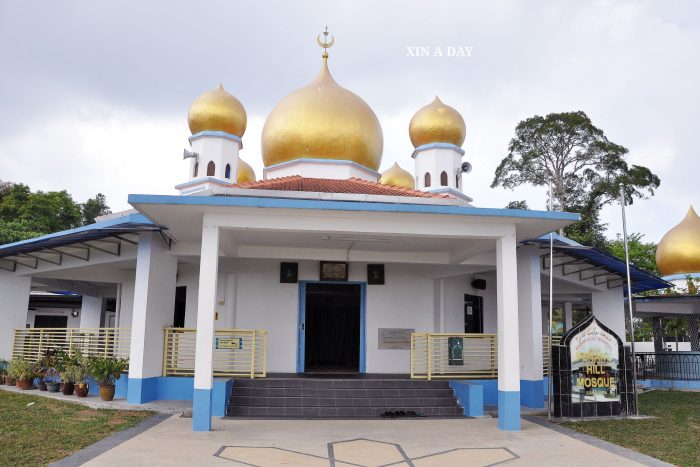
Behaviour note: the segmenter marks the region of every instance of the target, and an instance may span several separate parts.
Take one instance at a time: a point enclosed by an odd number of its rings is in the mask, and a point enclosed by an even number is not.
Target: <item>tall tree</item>
[[[88,199],[81,207],[82,209],[83,225],[94,223],[96,217],[112,213],[109,207],[107,204],[105,195],[98,193],[94,198]]]
[[[624,159],[629,150],[608,140],[603,131],[595,126],[583,111],[549,114],[545,117],[535,116],[520,122],[517,126],[508,147],[509,153],[498,166],[491,187],[501,186],[512,189],[523,184],[542,186],[552,185],[552,196],[556,209],[582,212],[582,223],[567,230],[568,234],[591,245],[604,242],[603,232],[606,228],[599,220],[600,208],[617,199],[620,185],[624,185],[628,201],[652,195],[660,183],[659,178],[646,167],[634,165],[630,167]]]

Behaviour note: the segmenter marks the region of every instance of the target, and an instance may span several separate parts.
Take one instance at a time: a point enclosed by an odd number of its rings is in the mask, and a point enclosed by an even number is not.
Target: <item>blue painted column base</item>
[[[193,431],[211,431],[212,403],[212,389],[199,389],[195,388],[193,395],[193,411],[192,415],[193,423]]]
[[[511,431],[518,431],[521,429],[520,410],[520,391],[504,391],[498,390],[498,428],[502,430]]]
[[[543,394],[547,395],[547,388],[544,380],[521,380],[520,383],[521,401],[521,405],[530,408],[544,408],[545,404]]]

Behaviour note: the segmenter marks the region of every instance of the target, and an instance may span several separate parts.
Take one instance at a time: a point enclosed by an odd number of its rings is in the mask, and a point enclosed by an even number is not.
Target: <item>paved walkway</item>
[[[603,443],[595,445],[523,419],[523,430],[519,432],[499,432],[496,419],[329,420],[249,420],[215,419],[211,433],[195,433],[191,431],[191,419],[172,415],[143,432],[88,460],[84,466],[160,465],[177,466],[227,465],[288,466],[375,466],[386,465],[423,467],[436,466],[484,466],[500,464],[518,466],[571,466],[614,465],[618,467],[637,465],[663,465],[643,456],[628,452],[614,453]],[[69,458],[60,465],[72,465]],[[83,455],[81,462],[91,457]]]

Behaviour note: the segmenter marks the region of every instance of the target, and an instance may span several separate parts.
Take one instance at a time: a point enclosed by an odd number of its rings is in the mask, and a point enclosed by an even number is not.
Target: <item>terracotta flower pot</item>
[[[33,380],[29,379],[30,380],[21,379],[23,380],[17,380],[16,385],[16,387],[20,389],[25,390],[33,389]]]
[[[60,383],[56,382],[47,382],[47,389],[49,392],[56,393],[60,391]]]
[[[41,391],[47,391],[47,386],[45,381],[41,381],[41,380],[37,382],[37,388]]]
[[[7,376],[5,380],[5,384],[9,386],[14,386],[16,385],[16,381],[13,377]]]
[[[68,396],[73,394],[74,392],[74,383],[70,382],[63,382],[61,390],[63,395],[67,395]]]
[[[115,391],[115,387],[113,386],[100,386],[99,390],[100,396],[103,401],[112,401],[114,398]]]
[[[87,397],[89,389],[88,384],[84,383],[80,383],[75,385],[74,386],[75,393],[77,397]]]

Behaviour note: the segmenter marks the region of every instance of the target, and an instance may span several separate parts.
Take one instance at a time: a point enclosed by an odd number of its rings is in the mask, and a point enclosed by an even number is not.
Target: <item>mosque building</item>
[[[244,102],[221,86],[194,99],[188,114],[190,148],[183,154],[189,164],[175,195],[129,194],[132,210],[109,215],[88,226],[0,246],[0,319],[0,357],[35,354],[48,344],[79,346],[129,358],[128,376],[120,378],[116,393],[135,405],[158,399],[184,399],[193,401],[193,430],[209,431],[212,416],[323,417],[367,417],[398,409],[426,415],[469,414],[465,397],[482,394],[484,406],[496,406],[501,430],[519,430],[521,407],[544,408],[548,356],[546,313],[551,273],[555,303],[566,311],[568,329],[573,311],[589,311],[624,340],[625,266],[621,261],[555,234],[553,262],[549,259],[549,234],[580,220],[574,213],[479,207],[479,196],[469,185],[470,155],[465,153],[466,127],[464,116],[438,98],[420,108],[406,125],[413,150],[382,171],[383,133],[378,117],[363,99],[336,82],[330,71],[328,49],[333,42],[327,34],[318,38],[323,51],[319,74],[309,84],[287,95],[270,111],[262,131],[261,156],[244,152],[247,122]],[[79,312],[30,306],[30,296],[49,291],[70,291],[83,297]],[[632,292],[668,287],[668,283],[633,266]],[[255,174],[247,162],[262,156],[263,174]],[[38,329],[50,322],[55,334]]]

